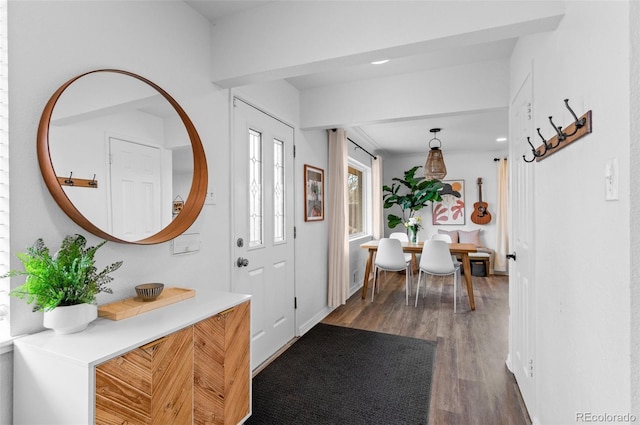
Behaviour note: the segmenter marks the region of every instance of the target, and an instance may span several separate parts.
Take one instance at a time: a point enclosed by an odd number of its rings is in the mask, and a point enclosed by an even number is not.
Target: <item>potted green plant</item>
[[[396,205],[401,208],[401,217],[394,214],[388,214],[388,227],[391,229],[395,228],[398,224],[402,223],[409,228],[408,224],[410,219],[414,217],[415,213],[433,201],[441,201],[440,192],[445,185],[439,180],[426,180],[425,177],[416,177],[415,172],[422,166],[416,166],[404,172],[404,178],[393,177],[394,182],[390,187],[386,185],[383,186],[383,200],[385,209],[391,208]]]
[[[86,247],[87,242],[84,236],[78,234],[65,237],[59,250],[52,256],[41,238],[24,252],[16,255],[23,264],[25,270],[13,270],[1,277],[26,275],[26,282],[12,290],[9,295],[25,300],[29,304],[33,304],[33,311],[44,311],[44,326],[61,334],[77,332],[86,328],[88,324],[97,317],[96,295],[101,292],[113,293],[106,285],[114,279],[108,274],[118,269],[122,265],[122,261],[115,262],[99,272],[95,266],[95,252],[106,243],[106,240],[93,247]]]

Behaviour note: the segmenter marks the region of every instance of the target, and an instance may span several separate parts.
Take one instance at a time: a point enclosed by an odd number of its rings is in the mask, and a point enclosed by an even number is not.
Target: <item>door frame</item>
[[[526,145],[526,141],[514,139],[516,134],[513,129],[512,110],[514,103],[522,91],[528,85],[530,86],[529,101],[531,106],[530,117],[530,137],[534,140],[533,135],[534,123],[533,100],[534,94],[533,65],[520,80],[520,84],[510,103],[509,119],[510,123],[509,170],[509,241],[510,253],[517,252],[514,230],[516,227],[513,222],[516,218],[514,214],[517,187],[514,183],[518,174],[517,167],[534,167],[536,162],[524,165],[519,146]],[[538,389],[537,350],[537,328],[535,319],[537,300],[535,277],[535,227],[532,221],[529,233],[527,255],[529,284],[531,289],[527,303],[528,312],[532,319],[529,323],[531,336],[530,361],[531,387],[528,400],[526,400],[519,383],[517,382],[523,401],[533,423],[537,423],[538,405]],[[509,351],[506,363],[515,380],[514,345],[513,336],[515,324],[520,324],[522,313],[514,294],[514,287],[517,283],[517,274],[519,266],[516,258],[509,266],[509,305],[510,309],[509,322]],[[531,169],[527,184],[528,188],[530,205],[534,206],[535,189],[535,181],[534,169]]]

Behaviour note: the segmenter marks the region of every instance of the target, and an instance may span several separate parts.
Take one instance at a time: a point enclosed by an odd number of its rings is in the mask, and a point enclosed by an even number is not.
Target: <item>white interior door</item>
[[[109,137],[110,161],[111,213],[112,228],[110,233],[119,238],[130,241],[143,239],[153,235],[162,227],[161,222],[162,201],[161,154],[160,148],[141,144],[113,137]]]
[[[532,251],[534,241],[533,210],[533,175],[535,163],[527,163],[522,159],[523,154],[529,160],[533,157],[526,138],[530,137],[533,145],[538,146],[533,137],[532,82],[530,73],[524,82],[511,107],[510,118],[511,132],[510,143],[511,207],[510,246],[516,256],[515,260],[510,261],[509,269],[510,301],[510,359],[511,367],[519,386],[522,396],[532,418],[536,416],[535,326],[535,284]]]
[[[293,146],[294,140],[293,128],[238,99],[234,99],[233,117],[234,123],[233,178],[233,245],[234,258],[233,291],[251,294],[252,369],[256,368],[291,340],[295,335],[294,244],[293,236],[294,222]]]

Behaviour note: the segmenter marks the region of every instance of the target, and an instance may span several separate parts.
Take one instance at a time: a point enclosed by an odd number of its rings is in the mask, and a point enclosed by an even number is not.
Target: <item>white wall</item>
[[[464,180],[465,186],[465,225],[432,225],[432,209],[431,205],[420,210],[417,214],[421,216],[423,221],[423,228],[419,233],[419,240],[427,240],[440,229],[448,231],[455,230],[473,230],[480,229],[480,238],[484,246],[495,249],[497,244],[496,240],[497,204],[497,163],[493,159],[505,156],[499,152],[447,152],[446,147],[446,135],[440,137],[443,142],[443,154],[447,171],[447,175],[444,180]],[[386,158],[383,163],[384,173],[383,184],[390,186],[394,183],[392,177],[404,178],[404,172],[415,166],[424,166],[426,154]],[[472,222],[470,218],[474,210],[473,205],[478,199],[477,181],[478,177],[482,178],[483,202],[488,203],[488,210],[492,215],[492,221],[485,225],[478,225]],[[398,206],[384,210],[385,230],[386,235],[398,231],[402,232],[406,229],[400,225],[391,230],[387,226],[387,214],[394,214],[401,217],[401,211]],[[423,167],[416,171],[416,176],[424,175]]]
[[[631,295],[630,299],[631,317],[630,333],[631,371],[631,407],[633,412],[640,412],[640,331],[640,307],[640,252],[640,171],[640,143],[637,142],[640,138],[640,2],[630,2],[629,24],[631,31],[631,67],[630,93],[631,97],[630,104],[631,108],[630,121],[631,125],[630,132],[631,140],[630,155],[631,172],[630,193],[631,212],[630,216],[631,260]]]
[[[35,153],[36,126],[43,106],[56,88],[70,77],[89,70],[108,67],[124,69],[141,75],[155,82],[175,97],[192,119],[199,133],[207,153],[210,181],[217,189],[217,205],[207,205],[190,231],[201,232],[202,250],[193,255],[170,256],[168,243],[151,246],[134,246],[109,243],[97,255],[106,263],[121,259],[125,264],[114,275],[114,296],[101,296],[100,303],[130,296],[135,284],[147,281],[162,281],[170,285],[196,287],[209,285],[222,290],[230,288],[229,230],[225,223],[229,222],[230,183],[229,152],[229,92],[210,84],[210,25],[204,18],[181,2],[53,2],[42,2],[12,2],[9,19],[12,23],[10,30],[11,114],[11,140],[11,147],[12,251],[22,251],[40,236],[52,245],[59,243],[66,234],[83,231],[65,216],[51,198],[40,176]],[[319,252],[313,257],[298,254],[297,280],[305,283],[298,288],[299,304],[298,319],[300,326],[311,324],[326,305],[326,220],[321,223],[303,223],[302,169],[305,162],[327,169],[327,137],[324,131],[295,132],[298,151],[296,170],[298,253]],[[239,88],[237,93],[295,127],[299,121],[299,102],[297,90],[283,81]],[[13,333],[22,333],[41,329],[41,318],[20,301],[12,304]],[[117,22],[121,31],[113,31],[113,22]],[[14,259],[12,269],[21,265]]]
[[[44,105],[55,89],[71,77],[89,70],[109,67],[124,69],[141,75],[160,85],[176,99],[190,116],[201,137],[208,157],[211,180],[218,186],[218,205],[204,207],[202,214],[192,229],[201,233],[202,245],[200,253],[173,257],[169,252],[169,243],[147,246],[126,245],[107,243],[98,253],[98,261],[107,264],[116,260],[123,260],[124,264],[114,275],[114,295],[101,294],[99,302],[103,303],[132,295],[135,284],[151,281],[160,281],[173,286],[229,288],[229,261],[226,227],[219,224],[228,222],[228,120],[227,93],[216,89],[209,81],[209,44],[210,26],[207,20],[181,2],[11,2],[9,9],[9,37],[11,176],[11,251],[22,251],[40,236],[53,248],[68,234],[87,233],[66,217],[53,200],[43,182],[38,168],[35,149],[37,123]],[[41,329],[41,315],[31,313],[31,307],[14,300],[11,305],[12,333],[17,334]],[[10,267],[20,268],[19,261],[14,258]],[[89,236],[90,243],[96,243],[96,238]],[[15,278],[11,285],[19,284]],[[115,21],[119,30],[114,30]]]
[[[119,68],[144,76],[162,87],[178,101],[192,120],[202,140],[207,156],[210,180],[217,192],[217,205],[206,205],[197,221],[189,231],[201,233],[201,249],[198,253],[172,256],[169,243],[147,246],[107,243],[98,253],[98,265],[123,260],[124,264],[114,275],[114,295],[101,294],[97,302],[104,303],[131,296],[135,285],[143,282],[158,281],[175,286],[229,290],[231,271],[229,221],[230,184],[229,145],[229,91],[217,88],[210,81],[210,23],[182,2],[77,2],[37,1],[33,2],[11,2],[9,10],[10,65],[11,213],[11,250],[19,253],[41,236],[53,249],[67,234],[84,233],[92,244],[98,241],[66,217],[53,200],[42,180],[36,158],[36,130],[42,109],[53,92],[69,78],[89,70],[103,68]],[[310,327],[323,317],[322,312],[326,305],[326,222],[309,224],[302,222],[303,214],[298,214],[298,245],[306,255],[298,255],[297,279],[299,300],[298,323]],[[295,124],[299,121],[297,91],[288,85],[270,85],[246,90],[261,104],[271,109],[272,113]],[[296,138],[300,151],[296,166],[296,191],[302,208],[301,179],[304,161],[326,168],[326,134],[322,132],[297,132]],[[21,301],[13,300],[11,307],[12,331],[15,335],[42,330],[42,317]],[[0,392],[11,393],[11,382],[3,375]],[[11,399],[3,397],[0,412],[11,412]],[[13,258],[11,268],[20,268],[19,260]],[[264,99],[280,99],[274,106]],[[22,283],[15,279],[12,286]],[[2,367],[7,366],[3,356]]]
[[[341,127],[348,125],[381,122],[412,118],[465,113],[504,108],[508,105],[508,89],[505,83],[509,74],[509,60],[501,59],[448,67],[386,77],[362,80],[351,83],[308,89],[302,93],[302,128]]]
[[[296,133],[296,224],[297,228],[296,249],[296,293],[298,309],[296,313],[296,322],[301,336],[329,313],[327,284],[328,278],[328,231],[330,204],[325,197],[325,220],[320,222],[315,221],[309,222],[304,222],[304,164],[308,164],[325,170],[325,194],[327,189],[328,169],[328,136],[326,131],[302,131]]]
[[[338,67],[357,65],[384,57],[392,58],[402,56],[420,55],[425,52],[513,37],[554,28],[561,16],[562,2],[547,2],[533,1],[515,2],[475,1],[465,2],[462,8],[458,2],[411,1],[402,3],[401,7],[394,1],[297,1],[293,2],[271,2],[221,21],[213,28],[214,38],[213,48],[215,53],[212,80],[224,86],[277,79],[332,70]]]
[[[532,413],[541,424],[563,424],[576,422],[576,412],[628,414],[631,407],[630,375],[630,237],[630,188],[629,31],[629,2],[566,2],[566,15],[555,32],[527,37],[518,42],[512,57],[511,92],[512,98],[533,64],[533,124],[549,137],[554,134],[547,119],[551,114],[558,125],[566,126],[572,120],[562,101],[566,97],[578,115],[593,110],[593,133],[543,161],[534,164],[535,224],[536,348],[535,371],[537,378],[538,410]],[[620,175],[619,201],[604,201],[604,165],[609,158],[618,158]]]

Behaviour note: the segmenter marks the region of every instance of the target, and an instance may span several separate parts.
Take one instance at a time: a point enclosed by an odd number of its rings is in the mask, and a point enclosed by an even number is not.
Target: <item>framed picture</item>
[[[432,203],[432,223],[435,225],[460,225],[465,224],[464,180],[450,180],[448,181],[443,181],[444,187],[441,192],[442,201]]]
[[[180,213],[184,206],[184,202],[182,198],[178,195],[174,200],[173,203],[173,213],[174,217],[178,214]]]
[[[304,167],[305,191],[304,195],[305,203],[305,221],[320,221],[324,220],[324,170],[310,165],[305,164]]]

